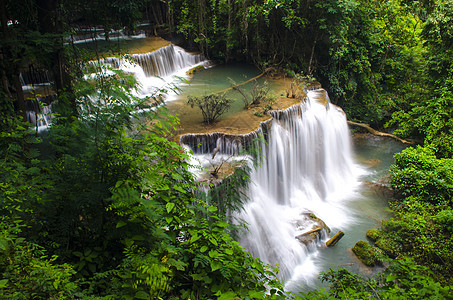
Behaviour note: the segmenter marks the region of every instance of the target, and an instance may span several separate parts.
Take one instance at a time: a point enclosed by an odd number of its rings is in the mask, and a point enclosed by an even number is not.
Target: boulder
[[[359,260],[367,266],[372,267],[381,263],[381,262],[378,257],[378,251],[375,247],[371,246],[368,242],[364,241],[359,241],[353,246],[352,250]]]
[[[330,232],[330,228],[320,219],[310,212],[302,214],[311,221],[315,222],[315,224],[314,228],[297,236],[296,237],[297,240],[306,245],[307,245],[312,242],[315,242],[320,236],[322,230],[327,230],[325,231]]]

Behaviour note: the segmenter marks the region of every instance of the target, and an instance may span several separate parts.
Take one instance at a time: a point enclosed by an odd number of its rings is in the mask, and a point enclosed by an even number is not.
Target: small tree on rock
[[[203,117],[205,123],[210,124],[214,122],[224,113],[229,109],[231,104],[233,100],[226,98],[224,94],[213,94],[199,97],[188,96],[187,104],[188,104],[192,107],[197,106],[201,109]]]

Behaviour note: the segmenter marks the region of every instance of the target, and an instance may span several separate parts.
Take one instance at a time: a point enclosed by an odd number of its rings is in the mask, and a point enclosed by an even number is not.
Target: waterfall
[[[101,64],[106,64],[133,74],[138,81],[141,87],[138,96],[151,96],[158,88],[167,88],[172,89],[172,86],[168,87],[169,83],[171,85],[175,83],[175,76],[185,78],[187,78],[186,72],[191,68],[200,65],[209,63],[201,54],[192,54],[187,52],[182,48],[172,45],[164,47],[152,52],[143,54],[134,54],[129,56],[128,59],[113,57],[101,60]]]
[[[156,91],[163,89],[169,89],[168,95],[172,96],[174,85],[178,85],[173,76],[182,77],[187,77],[186,71],[195,66],[209,63],[202,55],[188,53],[182,48],[172,45],[170,45],[149,53],[129,55],[129,59],[113,57],[99,60],[100,65],[107,65],[113,68],[120,69],[133,74],[139,83],[139,88],[135,95],[141,98],[155,95]],[[34,100],[27,104],[27,109],[28,121],[32,123],[34,127],[41,129],[46,128],[50,123],[49,113],[51,112],[51,104],[47,103],[50,98],[43,98],[47,104],[40,106],[38,102]],[[21,79],[24,90],[33,90],[36,86],[49,85],[52,80],[49,71],[41,72],[22,72]],[[94,66],[99,63],[93,60],[89,65]],[[97,74],[91,74],[88,78],[94,78]],[[107,70],[107,75],[113,75]]]
[[[253,135],[264,134],[266,141],[259,142],[262,152],[258,167],[250,173],[251,183],[247,191],[248,199],[242,211],[236,217],[247,224],[248,230],[243,233],[239,241],[242,246],[253,255],[272,265],[279,265],[280,271],[279,277],[285,282],[309,280],[319,272],[313,259],[322,243],[320,239],[306,245],[296,240],[297,236],[314,228],[317,224],[307,216],[313,213],[331,227],[338,228],[351,221],[347,211],[343,207],[342,202],[346,201],[358,184],[358,171],[352,159],[351,140],[344,113],[340,108],[329,103],[327,93],[321,89],[309,91],[307,99],[302,103],[282,111],[272,112],[273,120],[263,126]],[[206,135],[204,142],[201,136],[183,136],[180,141],[192,147],[197,155],[218,149],[225,153],[234,153],[237,146],[231,142],[234,138],[223,135],[216,136]],[[250,142],[253,136],[242,136],[239,140]],[[327,236],[324,231],[320,238],[325,240]]]
[[[38,132],[46,129],[50,125],[51,121],[54,116],[52,113],[52,107],[54,103],[58,100],[56,95],[47,95],[49,96],[40,97],[36,99],[32,100],[25,100],[26,107],[27,121],[34,125]]]

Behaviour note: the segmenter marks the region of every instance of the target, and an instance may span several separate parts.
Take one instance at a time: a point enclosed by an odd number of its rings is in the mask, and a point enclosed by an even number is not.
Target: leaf
[[[0,250],[7,250],[8,246],[8,241],[6,239],[2,238],[0,240]]]
[[[4,288],[6,287],[9,280],[10,279],[2,279],[4,280],[0,280],[0,288]]]
[[[213,272],[221,268],[222,266],[222,264],[220,262],[216,261],[211,261],[211,268]]]
[[[116,226],[116,228],[120,228],[126,225],[127,225],[127,223],[123,221],[119,221]]]
[[[254,291],[255,290],[251,290],[248,292],[248,296],[249,294],[250,298],[255,299],[264,299],[264,296],[262,292]]]
[[[134,235],[132,238],[132,239],[138,241],[142,241],[146,239],[141,235]]]
[[[192,243],[198,240],[199,238],[200,240],[200,236],[199,236],[196,234],[192,236],[190,240],[191,244]]]
[[[173,221],[173,217],[165,217],[166,222],[169,224]]]
[[[228,227],[229,225],[227,222],[223,221],[218,221],[220,222],[216,222],[215,225],[219,227]]]
[[[203,246],[200,248],[200,252],[203,253],[208,250],[208,247],[207,246]]]
[[[72,253],[74,254],[74,255],[81,258],[85,256],[80,252],[76,251]]]
[[[216,246],[218,246],[218,244],[215,238],[211,237],[208,238],[210,242]]]
[[[219,253],[217,251],[213,250],[212,250],[210,252],[209,250],[209,255],[211,258],[215,258],[219,256]]]
[[[233,250],[229,248],[227,249],[225,249],[225,253],[229,255],[233,255]]]
[[[386,282],[389,282],[394,280],[398,277],[393,274],[391,274],[386,277]]]
[[[175,206],[175,203],[170,202],[166,204],[166,207],[167,213],[170,213]]]
[[[186,191],[184,189],[177,185],[173,186],[174,189],[182,193],[185,193]]]
[[[208,209],[209,212],[213,212],[217,211],[217,208],[214,206],[209,206]]]
[[[239,299],[237,295],[237,294],[232,291],[229,292],[225,293],[222,293],[220,296],[220,297],[217,298],[217,300],[224,300]]]
[[[149,294],[143,291],[139,291],[135,294],[135,298],[140,299],[148,299],[150,298]]]

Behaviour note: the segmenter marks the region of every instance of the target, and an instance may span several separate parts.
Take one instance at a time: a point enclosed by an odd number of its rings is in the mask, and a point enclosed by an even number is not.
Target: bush
[[[201,109],[204,121],[204,123],[210,124],[215,122],[219,117],[229,109],[231,104],[234,101],[226,98],[224,94],[212,94],[207,96],[197,97],[189,96],[187,102],[191,107],[197,106]]]

